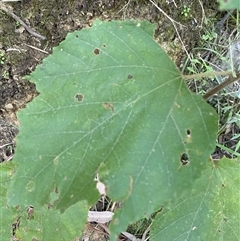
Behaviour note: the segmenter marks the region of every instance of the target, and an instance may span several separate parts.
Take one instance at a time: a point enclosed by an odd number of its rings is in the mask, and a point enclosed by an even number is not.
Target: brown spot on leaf
[[[100,49],[96,48],[94,50],[94,54],[97,55],[101,54],[100,53]]]
[[[84,95],[77,93],[75,96],[75,100],[78,102],[83,102],[84,98]]]
[[[182,165],[186,165],[190,162],[189,159],[188,155],[185,153],[183,153],[182,155],[181,153],[180,160],[182,164]]]
[[[106,102],[103,104],[104,108],[105,108],[111,111],[112,112],[114,112],[114,108],[112,104]]]

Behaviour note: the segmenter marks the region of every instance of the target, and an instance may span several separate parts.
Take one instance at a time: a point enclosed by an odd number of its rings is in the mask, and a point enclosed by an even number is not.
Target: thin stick
[[[204,19],[206,19],[205,11],[204,10],[203,5],[201,1],[202,0],[199,0],[199,3],[201,7],[202,11],[202,16],[201,23],[200,27],[202,28],[203,27]]]
[[[40,52],[47,54],[49,54],[47,51],[40,49],[34,46],[30,45],[24,43],[24,45],[29,47]]]
[[[0,2],[0,9],[9,15],[22,25],[30,34],[42,40],[44,40],[47,38],[37,33],[23,22],[19,17],[14,14],[6,4]]]
[[[223,82],[215,87],[211,90],[209,91],[204,95],[203,96],[204,99],[206,100],[210,98],[212,96],[217,93],[221,90],[223,89],[234,82],[240,79],[240,73],[239,73],[235,76],[237,77],[233,77],[231,74],[228,79]]]
[[[14,156],[15,155],[13,155],[9,156],[6,160],[3,161],[5,162],[6,161],[10,161]]]
[[[145,241],[149,238],[146,239],[147,234],[150,230],[152,223],[151,223],[144,232],[142,236],[141,241]]]
[[[188,52],[183,42],[179,33],[177,29],[176,24],[180,25],[182,27],[187,27],[183,25],[174,20],[165,13],[153,0],[149,0],[154,6],[170,20],[174,28],[181,43],[183,47],[183,48],[187,55],[190,60],[191,60],[191,57]]]
[[[0,147],[1,148],[5,147],[6,146],[12,145],[14,143],[8,143],[6,144],[5,144],[1,146]]]
[[[173,23],[177,24],[183,27],[185,27],[185,26],[176,21],[166,14],[154,1],[150,0],[149,0],[159,11]]]

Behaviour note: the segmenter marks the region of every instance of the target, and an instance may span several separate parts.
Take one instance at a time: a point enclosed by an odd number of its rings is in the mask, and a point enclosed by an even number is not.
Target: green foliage
[[[239,166],[240,168],[240,158],[237,160],[231,160],[224,158],[217,162],[211,163],[199,179],[194,182],[193,189],[189,192],[185,192],[176,202],[172,204],[170,208],[163,208],[163,212],[159,214],[154,221],[151,232],[151,240],[161,240],[163,236],[165,241],[180,240],[227,240],[231,241],[235,240],[239,240],[240,232],[240,218],[239,220],[240,207],[239,203],[240,197],[239,189],[240,183]]]
[[[188,17],[189,17],[190,12],[191,8],[185,5],[184,4],[183,9],[181,13],[183,16],[187,18]]]
[[[240,9],[240,1],[238,0],[219,0],[220,8],[222,11],[223,9],[225,10],[236,9],[234,8]]]
[[[29,212],[22,212],[21,214],[19,227],[16,231],[16,237],[20,240],[31,240],[34,238],[38,240],[59,240],[57,241],[73,240],[80,235],[85,225],[86,220],[81,219],[82,216],[87,216],[88,210],[86,203],[82,202],[78,202],[78,203],[70,207],[63,213],[46,206],[42,207],[34,206],[33,214],[29,214]]]
[[[14,165],[10,162],[6,162],[8,163],[2,163],[0,166],[0,207],[1,207],[0,211],[1,215],[0,222],[0,239],[3,240],[10,240],[12,224],[14,223],[17,218],[18,211],[13,208],[9,207],[7,204],[7,199],[6,197],[7,189],[9,185],[10,178],[13,171]]]
[[[8,194],[10,205],[26,205],[40,206],[49,202],[51,194],[57,189],[58,195],[52,204],[63,212],[85,199],[91,207],[99,198],[94,177],[98,171],[101,180],[106,186],[107,194],[113,200],[123,202],[123,208],[118,210],[110,227],[113,239],[130,224],[144,217],[148,217],[169,200],[175,200],[191,187],[207,167],[208,159],[214,148],[217,130],[217,116],[212,108],[199,96],[190,92],[182,79],[180,73],[166,54],[152,39],[154,26],[146,22],[127,21],[123,23],[119,21],[106,22],[96,21],[92,28],[71,33],[30,76],[30,80],[34,82],[41,94],[30,103],[18,116],[21,123],[20,132],[17,139],[18,144],[14,162],[17,167]],[[81,220],[87,220],[85,215]]]
[[[12,234],[12,224],[20,219],[19,227],[15,230],[18,240],[30,240],[34,238],[41,240],[72,240],[79,235],[87,219],[87,211],[100,197],[94,179],[97,173],[105,185],[107,194],[112,200],[122,202],[122,208],[117,210],[110,226],[111,240],[116,240],[117,235],[131,224],[143,218],[149,218],[152,214],[163,207],[163,211],[158,214],[151,231],[152,239],[172,240],[176,237],[180,240],[214,240],[219,229],[226,241],[226,232],[233,241],[239,231],[239,223],[233,210],[240,211],[237,202],[239,198],[239,161],[222,160],[218,163],[209,162],[209,156],[214,149],[217,130],[217,116],[213,108],[206,104],[202,97],[190,92],[182,79],[181,74],[166,54],[153,40],[154,25],[147,22],[128,21],[122,22],[118,21],[104,22],[97,20],[91,28],[69,34],[65,40],[43,62],[28,78],[35,83],[40,94],[17,115],[21,124],[17,142],[17,148],[13,163],[7,163],[0,166],[1,182],[1,212],[5,217],[1,221],[0,239],[9,240]],[[34,205],[34,213],[29,212],[29,205]],[[205,234],[205,223],[209,229]]]
[[[88,210],[88,205],[84,202],[80,202],[68,208],[64,213],[60,213],[58,210],[54,210],[53,206],[50,204],[41,207],[36,205],[32,208],[25,206],[10,207],[6,199],[6,193],[9,186],[9,182],[14,170],[14,166],[12,162],[6,162],[0,165],[0,174],[1,178],[0,187],[0,205],[1,209],[0,230],[0,241],[11,240],[11,238],[13,233],[18,240],[33,240],[34,238],[37,240],[74,240],[75,237],[79,236],[85,225],[86,220],[81,219],[82,216],[87,216]]]
[[[1,50],[0,53],[0,65],[3,65],[5,61],[5,57],[3,52]]]

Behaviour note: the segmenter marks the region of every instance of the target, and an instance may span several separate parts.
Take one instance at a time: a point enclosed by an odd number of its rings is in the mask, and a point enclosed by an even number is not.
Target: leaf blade
[[[19,115],[21,125],[17,148],[15,162],[18,167],[8,197],[12,205],[34,203],[44,205],[49,199],[49,194],[57,188],[59,192],[58,208],[64,210],[80,200],[87,200],[91,206],[99,197],[94,180],[97,171],[107,188],[107,193],[112,199],[125,202],[124,210],[119,210],[113,223],[119,223],[118,227],[112,224],[111,231],[116,235],[125,228],[129,222],[133,222],[144,216],[148,216],[164,202],[181,194],[184,189],[190,188],[194,181],[206,167],[208,158],[214,147],[217,130],[217,118],[212,108],[206,104],[202,97],[195,95],[188,90],[179,72],[166,54],[152,39],[154,26],[146,22],[129,21],[125,22],[113,21],[109,23],[97,21],[92,28],[70,34],[36,70],[30,77],[41,93]],[[180,160],[185,153],[191,162],[183,167]],[[201,141],[207,137],[206,143]],[[16,189],[22,191],[16,194]]]
[[[208,169],[203,174],[193,187],[193,191],[187,192],[168,209],[158,215],[152,227],[151,234],[151,240],[158,240],[162,237],[165,237],[165,240],[239,240],[240,229],[239,216],[237,215],[240,211],[239,200],[240,196],[238,191],[240,183],[239,172],[240,159],[234,160],[223,158],[217,163],[209,165]]]

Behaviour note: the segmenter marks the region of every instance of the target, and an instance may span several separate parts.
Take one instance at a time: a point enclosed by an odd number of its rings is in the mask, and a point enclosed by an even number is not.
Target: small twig
[[[211,72],[206,72],[197,74],[189,75],[182,75],[183,79],[185,80],[189,80],[194,78],[198,78],[214,76],[230,76],[225,81],[215,87],[211,90],[206,93],[203,97],[206,100],[226,87],[236,81],[240,79],[240,73],[236,73],[232,71],[215,71]]]
[[[171,22],[175,30],[179,40],[180,40],[181,43],[185,52],[190,60],[191,60],[191,57],[188,52],[184,44],[177,28],[176,24],[177,24],[181,27],[185,27],[187,26],[183,25],[180,23],[176,21],[170,17],[158,6],[156,2],[153,1],[155,0],[149,0],[160,12],[164,14],[164,16],[168,18]]]
[[[127,240],[132,241],[139,241],[139,239],[137,239],[134,235],[127,232],[122,232],[121,234],[125,236],[127,239]]]
[[[24,43],[24,45],[25,45],[33,49],[46,54],[49,54],[47,51],[40,49],[34,46],[30,45]]]
[[[149,238],[146,238],[147,235],[150,230],[152,223],[151,223],[144,232],[142,236],[142,237],[141,241],[145,241]]]
[[[6,146],[12,145],[14,143],[8,143],[6,144],[5,144],[1,146],[0,147],[1,148],[5,147]]]
[[[231,74],[227,79],[228,80],[226,80],[212,89],[213,90],[208,91],[204,96],[203,94],[203,98],[206,100],[209,99],[209,98],[223,89],[234,82],[240,79],[240,73],[239,73],[235,76],[237,77],[233,77]]]
[[[9,156],[6,160],[3,161],[6,162],[12,160],[12,158],[15,156],[13,155]]]
[[[12,51],[16,51],[20,53],[22,52],[18,49],[16,48],[9,48],[5,51],[8,52]]]
[[[103,224],[100,223],[99,222],[95,228],[96,230],[98,227],[98,226],[102,228],[109,236],[110,233],[109,228]],[[98,230],[99,230],[99,229],[98,228]]]
[[[156,3],[157,2],[152,1],[154,0],[149,0],[151,4],[152,3],[165,17],[166,17],[173,23],[177,24],[183,27],[185,27],[185,26],[178,22],[173,19],[164,12]]]
[[[204,10],[203,3],[199,0],[198,0],[202,10],[202,16],[200,28],[204,27],[203,26],[204,21],[206,18],[205,11]]]
[[[44,40],[47,38],[37,33],[23,22],[18,16],[14,14],[6,4],[0,2],[0,9],[9,15],[22,25],[30,34],[42,40]]]

